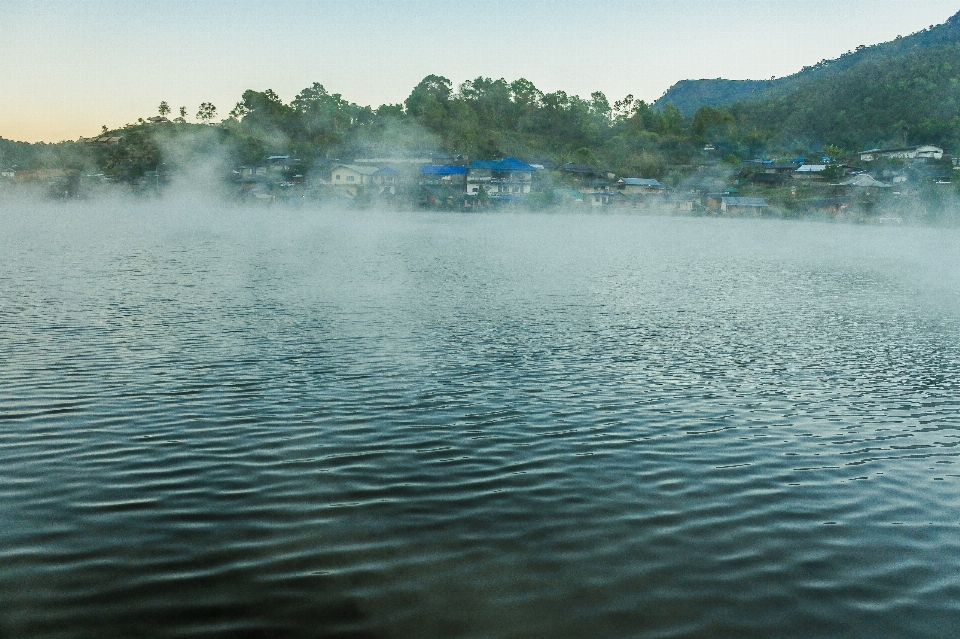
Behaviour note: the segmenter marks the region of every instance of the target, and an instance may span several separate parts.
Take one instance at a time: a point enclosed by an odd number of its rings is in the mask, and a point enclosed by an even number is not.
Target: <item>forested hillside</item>
[[[960,13],[945,23],[893,41],[868,47],[862,46],[834,60],[825,60],[790,76],[772,81],[738,81],[716,80],[685,81],[673,86],[655,105],[659,109],[672,102],[688,115],[704,105],[729,109],[740,129],[751,129],[774,147],[806,147],[832,143],[850,149],[903,142],[905,132],[908,140],[936,143],[953,148],[959,141],[957,127],[960,106],[958,88],[960,81]]]
[[[684,117],[690,117],[702,106],[725,107],[738,102],[764,96],[769,88],[776,83],[783,83],[786,79],[772,80],[731,80],[719,79],[681,80],[675,84],[659,99],[652,105],[658,110],[663,109],[667,104],[671,104],[680,110]]]

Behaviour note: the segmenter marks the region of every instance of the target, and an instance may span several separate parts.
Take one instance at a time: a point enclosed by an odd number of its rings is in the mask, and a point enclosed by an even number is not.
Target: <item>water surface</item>
[[[0,207],[0,637],[327,637],[351,638],[691,637],[952,637],[960,626],[960,231],[939,229],[582,214],[394,214],[232,209],[189,204],[21,206]]]

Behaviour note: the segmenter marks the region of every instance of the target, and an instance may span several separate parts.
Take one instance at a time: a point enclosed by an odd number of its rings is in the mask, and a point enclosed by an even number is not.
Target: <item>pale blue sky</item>
[[[224,116],[247,88],[276,90],[286,102],[315,80],[353,102],[375,105],[403,101],[422,76],[435,72],[457,83],[480,76],[530,79],[543,91],[563,90],[584,96],[599,89],[612,101],[629,93],[649,101],[657,98],[675,81],[692,78],[765,78],[790,74],[821,59],[835,57],[860,45],[885,41],[943,22],[960,9],[958,0],[632,0],[557,1],[529,0],[463,0],[456,2],[413,0],[268,1],[236,0],[0,0],[0,136],[10,139],[54,141],[95,134],[103,123],[112,128],[155,113],[160,100],[187,107],[191,120],[201,101],[212,101]]]

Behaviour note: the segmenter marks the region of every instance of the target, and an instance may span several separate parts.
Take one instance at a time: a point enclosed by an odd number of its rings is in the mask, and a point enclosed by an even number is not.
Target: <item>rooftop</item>
[[[748,197],[732,197],[724,196],[720,200],[728,206],[747,207],[753,207],[757,208],[769,206],[764,198]]]
[[[655,179],[638,178],[630,177],[624,177],[619,181],[628,186],[641,186],[657,188],[663,188],[662,183]]]
[[[421,174],[426,175],[444,176],[453,175],[463,175],[467,173],[467,167],[454,165],[425,165],[421,167]]]
[[[497,172],[534,172],[536,169],[531,165],[512,157],[501,160],[485,161],[472,161],[469,168],[476,169],[485,169]]]

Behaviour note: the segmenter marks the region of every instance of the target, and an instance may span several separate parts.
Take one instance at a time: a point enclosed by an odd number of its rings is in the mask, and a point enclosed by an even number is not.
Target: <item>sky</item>
[[[703,78],[760,79],[783,76],[860,46],[884,42],[943,22],[960,9],[960,0],[576,0],[460,0],[456,3],[421,0],[254,0],[0,0],[0,137],[31,142],[76,139],[157,114],[160,101],[167,101],[175,111],[183,105],[191,122],[201,102],[212,102],[224,118],[246,89],[274,89],[287,103],[314,81],[362,106],[402,102],[425,75],[438,74],[458,83],[481,76],[511,80],[524,77],[546,92],[561,90],[583,96],[602,90],[611,102],[628,94],[653,102],[678,80]]]

